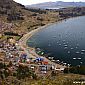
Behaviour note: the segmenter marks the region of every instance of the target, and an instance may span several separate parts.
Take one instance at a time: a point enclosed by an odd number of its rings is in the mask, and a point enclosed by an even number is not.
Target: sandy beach
[[[19,43],[18,43],[20,47],[24,49],[24,51],[27,55],[30,59],[31,58],[35,59],[36,57],[40,57],[44,58],[44,60],[48,62],[50,64],[55,65],[55,68],[63,68],[67,67],[53,62],[46,58],[46,57],[38,55],[35,51],[35,49],[28,46],[27,44],[27,40],[30,40],[28,39],[34,35],[34,34],[40,30],[45,28],[50,25],[51,25],[53,24],[49,24],[44,26],[43,26],[31,31],[31,32],[28,33],[24,35],[23,36],[19,41]]]

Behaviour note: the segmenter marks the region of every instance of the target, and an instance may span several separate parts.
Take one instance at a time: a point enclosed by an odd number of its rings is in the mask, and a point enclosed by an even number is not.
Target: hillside
[[[55,2],[48,2],[36,4],[30,5],[32,7],[40,8],[45,9],[56,9],[61,8],[74,7],[84,7],[85,6],[85,2],[65,2],[61,1],[57,1]],[[29,7],[29,6],[28,6],[28,7]]]
[[[25,6],[22,5],[13,1],[14,0],[0,0],[0,33],[12,31],[11,32],[19,33],[17,34],[23,34],[33,29],[35,29],[40,26],[47,24],[49,22],[54,22],[59,18],[54,18],[58,16],[57,12],[56,14],[55,14],[51,12],[51,13],[45,10],[37,10],[37,9],[33,11],[29,9],[26,9]]]

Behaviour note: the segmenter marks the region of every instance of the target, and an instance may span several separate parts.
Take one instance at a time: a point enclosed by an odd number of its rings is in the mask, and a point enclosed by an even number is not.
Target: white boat
[[[70,53],[70,51],[67,52]]]
[[[76,58],[73,58],[73,60],[76,60]]]
[[[62,41],[65,42],[65,40]]]
[[[65,65],[68,63],[63,63]]]
[[[76,48],[78,48],[77,46]]]
[[[82,64],[84,62],[79,62]]]
[[[55,62],[55,60],[50,60],[53,62]]]
[[[64,45],[66,47],[69,45]]]
[[[81,60],[81,58],[77,58],[80,60]]]
[[[62,43],[65,45],[67,43]]]
[[[59,62],[61,60],[55,60]]]
[[[76,52],[78,54],[81,52]]]
[[[61,44],[58,45],[61,46]]]
[[[71,48],[72,51],[74,48]]]
[[[76,45],[79,46],[79,44]]]
[[[81,54],[84,54],[82,51]]]
[[[83,52],[85,52],[85,50],[80,50]]]

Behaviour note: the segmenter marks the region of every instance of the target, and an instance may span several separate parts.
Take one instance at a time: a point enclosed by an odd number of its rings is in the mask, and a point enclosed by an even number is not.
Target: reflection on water
[[[31,43],[29,42],[28,45],[34,47],[38,47],[46,51],[44,52],[46,53],[50,53],[50,56],[54,56],[55,59],[62,61],[65,63],[68,63],[72,65],[85,65],[85,61],[84,63],[85,59],[85,16],[82,17],[72,18],[65,21],[63,21],[59,23],[57,23],[47,27],[48,28],[44,29],[41,30],[32,37],[30,39]]]

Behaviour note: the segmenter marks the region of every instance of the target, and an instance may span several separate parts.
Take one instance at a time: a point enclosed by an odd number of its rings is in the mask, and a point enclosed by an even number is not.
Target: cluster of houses
[[[0,42],[0,53],[3,53],[3,55],[0,55],[0,62],[5,62],[3,63],[7,64],[11,63],[12,65],[8,68],[11,72],[12,71],[16,70],[19,65],[23,65],[27,66],[31,69],[37,74],[44,73],[46,73],[53,70],[62,71],[65,69],[61,68],[55,68],[55,65],[51,64],[49,64],[49,62],[43,59],[45,58],[41,57],[37,57],[34,59],[30,57],[26,54],[22,48],[18,47],[17,41],[16,43],[13,39],[10,39],[7,41]]]

